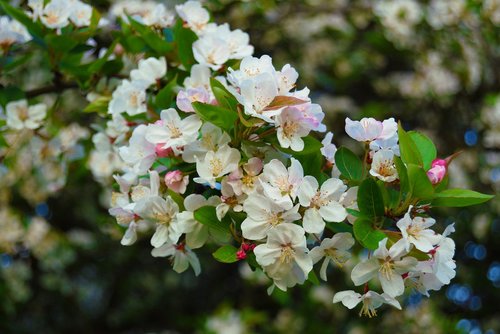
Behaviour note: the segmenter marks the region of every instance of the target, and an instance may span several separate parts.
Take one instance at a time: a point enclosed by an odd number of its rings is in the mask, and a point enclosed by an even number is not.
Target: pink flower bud
[[[247,256],[244,250],[241,249],[237,251],[236,256],[238,260],[244,260],[246,257]]]
[[[156,144],[155,148],[155,152],[158,157],[170,157],[175,155],[171,147],[164,148],[164,144],[162,143],[158,143],[160,144]]]
[[[166,173],[165,178],[165,183],[168,188],[177,193],[183,194],[186,190],[187,185],[189,182],[189,178],[187,175],[183,176],[182,172],[178,170],[174,170],[176,171],[171,171]]]
[[[434,165],[427,173],[427,175],[432,184],[436,184],[442,181],[446,174],[447,170],[446,171],[446,166],[438,165]]]
[[[445,159],[436,159],[432,161],[431,167],[440,166],[446,167],[447,165],[447,163]]]
[[[241,245],[241,249],[245,252],[248,252],[253,250],[254,249],[256,245],[254,244],[250,244],[244,243]]]

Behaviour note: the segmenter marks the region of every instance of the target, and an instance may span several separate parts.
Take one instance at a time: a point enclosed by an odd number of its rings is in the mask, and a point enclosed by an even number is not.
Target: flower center
[[[181,137],[182,135],[182,133],[179,128],[172,123],[168,123],[167,126],[168,130],[169,128],[170,134],[172,139],[176,139]]]
[[[282,223],[283,221],[281,212],[277,213],[269,213],[267,223],[274,227]]]
[[[371,302],[370,299],[366,298],[363,301],[362,309],[361,310],[359,314],[359,316],[363,315],[368,317],[371,318],[377,315],[376,311]]]
[[[292,248],[290,242],[289,244],[283,245],[282,244],[281,254],[279,260],[282,264],[289,264],[293,261],[295,253],[294,249]]]
[[[387,280],[390,280],[393,274],[393,264],[391,260],[390,259],[386,259],[381,265],[379,271]]]
[[[214,158],[209,162],[210,164],[210,168],[213,176],[218,176],[223,170],[223,165],[220,159],[216,158]]]

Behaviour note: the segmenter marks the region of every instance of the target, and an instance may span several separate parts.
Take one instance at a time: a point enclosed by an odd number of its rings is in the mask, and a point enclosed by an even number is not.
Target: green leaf
[[[304,171],[304,175],[310,175],[315,177],[319,181],[322,173],[321,169],[324,163],[323,156],[317,153],[313,153],[305,155],[298,155],[294,157],[300,162],[302,166]]]
[[[138,53],[142,52],[145,48],[146,44],[143,40],[143,39],[138,36],[133,35],[129,35],[122,39],[122,43],[121,43],[125,49],[126,50],[132,53]]]
[[[215,207],[211,206],[205,206],[200,208],[194,212],[194,216],[195,220],[202,224],[207,226],[217,231],[224,232],[230,232],[229,226],[230,224],[227,220],[219,221],[217,217]]]
[[[343,176],[350,180],[361,180],[363,176],[363,164],[360,158],[346,147],[340,147],[335,154],[335,163],[338,169],[339,169]]]
[[[353,233],[353,227],[350,225],[345,223],[341,223],[327,222],[326,225],[327,228],[331,231],[335,233],[347,232],[352,233]]]
[[[314,285],[320,285],[320,282],[314,270],[311,270],[308,275],[308,279],[306,279]]]
[[[95,112],[103,114],[106,114],[108,110],[108,105],[112,97],[108,96],[102,96],[89,103],[83,110],[83,112],[87,113],[91,113]]]
[[[225,263],[233,263],[238,261],[236,254],[238,250],[237,248],[231,245],[224,245],[216,250],[213,254],[212,252],[213,257],[220,262]]]
[[[434,199],[432,202],[432,206],[441,207],[462,207],[474,205],[483,203],[493,198],[495,196],[481,193],[475,191],[464,189],[448,189],[441,192],[435,194]]]
[[[227,109],[209,104],[205,104],[200,102],[193,102],[192,105],[199,117],[203,120],[211,123],[229,132],[234,126],[235,121],[239,118],[237,113]]]
[[[233,111],[237,111],[237,107],[238,103],[237,99],[233,96],[221,82],[214,78],[210,78],[210,82],[211,88],[214,94],[217,101],[220,106]]]
[[[149,27],[142,24],[132,18],[132,17],[128,16],[129,21],[131,26],[140,36],[147,45],[150,48],[161,55],[163,55],[173,50],[173,44],[168,42],[161,36],[155,32]]]
[[[373,227],[373,221],[368,218],[358,218],[355,222],[353,228],[354,235],[357,240],[365,247],[369,249],[374,250],[378,248],[379,242],[387,237],[384,233],[378,230]]]
[[[78,45],[79,41],[70,35],[58,35],[56,33],[45,35],[45,41],[50,49],[54,50],[60,53],[66,53],[70,51]]]
[[[385,211],[383,198],[379,188],[376,182],[372,179],[368,178],[361,183],[358,190],[357,200],[359,209],[362,214],[368,217],[380,217],[384,216]]]
[[[423,166],[426,171],[430,169],[432,161],[437,158],[437,151],[435,146],[431,139],[426,136],[425,135],[415,131],[408,132],[408,133],[415,144],[422,158]]]
[[[160,90],[156,96],[155,100],[155,104],[158,109],[166,109],[170,107],[173,101],[174,97],[175,94],[174,89],[177,85],[177,75],[175,75],[175,77],[164,87]]]
[[[420,152],[412,138],[402,127],[400,123],[398,125],[398,131],[399,145],[401,154],[401,158],[403,162],[407,164],[412,163],[421,166],[423,165],[422,160],[422,156],[421,158]]]
[[[412,164],[408,164],[407,169],[408,173],[409,185],[409,191],[412,197],[422,200],[432,199],[434,194],[434,189],[426,173],[422,167]]]
[[[192,30],[184,28],[182,20],[178,20],[174,28],[174,38],[177,45],[177,49],[179,60],[183,64],[188,72],[194,63],[195,65],[195,61],[192,49],[193,44],[198,38],[196,34]]]
[[[4,108],[9,102],[14,101],[20,100],[25,98],[25,94],[24,91],[19,88],[15,86],[7,86],[0,89],[0,106],[1,104]]]
[[[401,194],[406,193],[408,193],[410,189],[409,185],[408,174],[407,169],[405,165],[402,161],[400,157],[394,156],[394,162],[397,170],[400,183]]]

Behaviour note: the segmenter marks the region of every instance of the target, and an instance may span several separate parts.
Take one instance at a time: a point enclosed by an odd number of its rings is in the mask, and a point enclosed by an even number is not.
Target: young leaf
[[[421,200],[426,200],[432,198],[434,194],[434,189],[426,173],[422,167],[412,164],[407,165],[409,184],[410,192],[413,198],[417,198]]]
[[[374,250],[378,248],[379,241],[383,240],[387,237],[384,233],[374,228],[372,220],[368,218],[358,218],[355,222],[353,228],[354,235],[356,239],[365,247],[369,249]]]
[[[362,214],[368,217],[382,217],[385,212],[383,197],[377,184],[373,179],[369,178],[361,183],[358,190],[357,200],[359,209]]]
[[[464,189],[449,189],[435,194],[434,199],[432,202],[432,206],[441,207],[462,207],[474,205],[483,203],[493,198],[494,195],[483,194],[475,191]]]
[[[199,117],[203,120],[211,123],[229,132],[234,126],[235,121],[239,118],[237,113],[227,109],[209,104],[205,104],[200,102],[193,102],[192,105]]]
[[[194,216],[195,220],[202,224],[221,232],[226,232],[230,231],[229,228],[229,223],[225,220],[219,221],[217,217],[215,207],[211,206],[205,206],[200,208],[194,212]]]
[[[192,30],[184,28],[183,25],[182,20],[178,20],[174,28],[174,38],[177,45],[177,49],[178,55],[180,61],[188,71],[190,70],[195,61],[192,48],[193,44],[198,38],[196,34]]]
[[[210,82],[211,88],[219,105],[225,108],[233,111],[237,110],[238,101],[236,99],[224,86],[221,82],[214,78],[210,78]]]
[[[282,108],[287,106],[291,106],[303,104],[308,102],[291,96],[276,96],[273,100],[264,110],[273,110]]]
[[[403,129],[400,123],[398,125],[398,134],[401,157],[402,161],[407,164],[412,163],[421,166],[423,165],[422,160],[422,156],[421,158],[420,152],[417,147],[411,136]]]
[[[212,252],[213,257],[220,262],[225,263],[233,263],[238,261],[236,254],[238,250],[237,248],[231,245],[224,245],[216,250],[213,254]]]
[[[422,158],[423,166],[426,171],[430,169],[432,161],[437,157],[437,151],[435,146],[431,139],[424,135],[418,132],[410,131],[408,133],[415,144]]]
[[[340,147],[335,154],[335,163],[337,167],[344,176],[350,180],[361,180],[363,176],[363,164],[360,158],[346,147]]]

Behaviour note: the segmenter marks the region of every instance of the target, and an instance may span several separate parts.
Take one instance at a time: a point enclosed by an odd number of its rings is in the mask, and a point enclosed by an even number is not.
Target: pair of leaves
[[[433,160],[436,159],[437,153],[436,148],[431,139],[421,133],[414,131],[406,132],[400,124],[398,124],[398,136],[402,162],[406,164],[413,164],[421,167],[426,171],[430,168]]]

